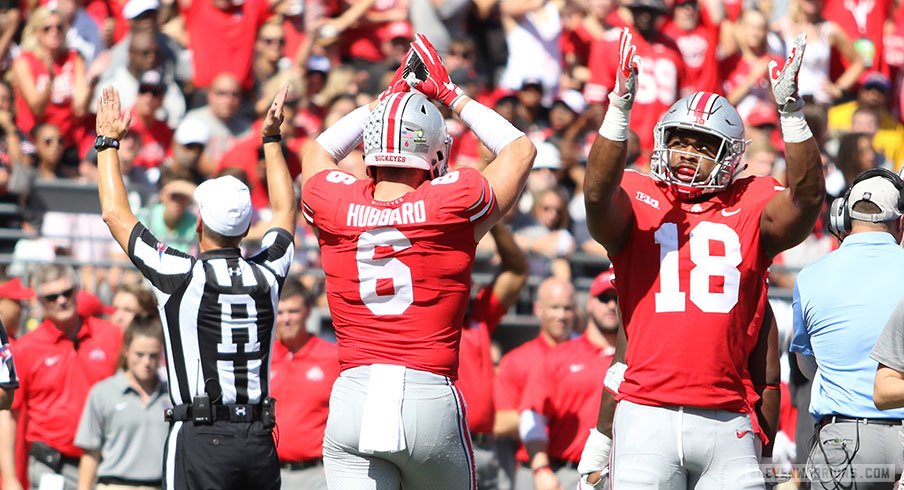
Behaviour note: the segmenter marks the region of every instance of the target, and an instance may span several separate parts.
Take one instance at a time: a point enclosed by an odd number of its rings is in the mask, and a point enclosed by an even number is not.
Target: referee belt
[[[280,464],[281,468],[291,471],[300,471],[317,466],[324,464],[321,458],[314,458],[314,459],[295,461],[281,461]]]
[[[261,421],[261,409],[259,405],[255,404],[218,404],[216,405],[211,405],[212,422],[223,421],[237,423]],[[193,421],[192,404],[181,404],[165,411],[165,422],[182,421]]]
[[[885,419],[863,418],[856,418],[838,415],[830,415],[822,418],[818,425],[820,428],[833,423],[862,423],[866,425],[900,426],[904,425],[904,420],[898,419]]]

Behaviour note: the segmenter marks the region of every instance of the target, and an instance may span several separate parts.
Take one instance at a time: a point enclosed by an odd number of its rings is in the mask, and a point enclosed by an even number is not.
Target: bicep
[[[314,140],[303,153],[301,164],[301,186],[303,189],[309,179],[324,170],[336,170],[339,168],[334,158],[318,143]]]

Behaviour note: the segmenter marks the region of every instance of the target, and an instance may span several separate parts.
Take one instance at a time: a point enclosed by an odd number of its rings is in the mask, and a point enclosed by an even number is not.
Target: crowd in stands
[[[269,206],[260,135],[263,114],[283,83],[291,85],[281,141],[294,178],[300,173],[302,152],[324,129],[355,108],[375,98],[404,57],[414,32],[425,32],[442,54],[454,82],[527,133],[539,150],[525,193],[505,221],[526,256],[533,287],[546,276],[587,286],[599,270],[587,276],[568,259],[579,253],[605,261],[606,251],[588,236],[581,190],[588,151],[602,121],[615,70],[618,28],[631,27],[642,61],[629,141],[629,168],[647,173],[656,139],[653,127],[665,109],[684,94],[703,89],[725,95],[743,117],[750,142],[742,172],[784,179],[783,143],[766,73],[769,60],[783,61],[792,38],[803,31],[809,38],[799,82],[807,119],[822,151],[827,194],[839,197],[858,173],[877,166],[900,172],[904,164],[904,2],[891,0],[267,0],[0,0],[0,201],[20,210],[0,223],[24,237],[2,245],[5,266],[19,258],[50,260],[68,258],[81,267],[73,282],[87,296],[78,298],[79,316],[104,316],[124,330],[136,318],[156,315],[154,301],[111,238],[98,213],[30,212],[31,191],[42,182],[97,182],[96,153],[93,149],[95,102],[105,86],[115,86],[133,121],[119,152],[135,212],[156,236],[173,248],[196,251],[194,188],[207,178],[231,174],[249,185],[255,212],[248,248],[268,229]],[[0,285],[0,316],[13,339],[39,324],[50,302],[34,298],[21,283]],[[821,219],[804,243],[778,256],[771,278],[774,288],[792,288],[797,270],[838,246]],[[296,229],[296,272],[311,295],[311,306],[325,308],[316,239],[302,218]],[[481,166],[491,155],[452,113],[446,118],[453,139],[452,166]],[[340,163],[342,168],[367,179],[360,148]],[[795,415],[789,404],[782,420],[789,447],[793,448]],[[790,307],[777,303],[776,319],[788,342]],[[496,255],[495,240],[487,237],[478,249],[486,258]],[[28,273],[13,263],[7,275]],[[492,272],[499,259],[493,257],[485,268]]]

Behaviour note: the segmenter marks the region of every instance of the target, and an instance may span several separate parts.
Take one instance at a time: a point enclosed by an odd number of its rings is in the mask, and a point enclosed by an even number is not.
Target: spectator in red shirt
[[[66,42],[66,26],[61,15],[51,10],[42,7],[31,13],[22,36],[22,55],[12,64],[13,81],[16,89],[17,125],[26,133],[39,123],[48,122],[59,128],[64,138],[65,148],[74,150],[86,132],[81,123],[81,118],[85,114],[90,94],[84,62],[75,50],[69,49]],[[77,155],[73,154],[72,158],[77,164]]]
[[[167,151],[171,144],[174,132],[165,121],[158,119],[157,115],[162,106],[166,87],[161,73],[151,70],[142,74],[139,80],[137,100],[132,110],[132,122],[130,130],[140,137],[142,149],[134,161],[135,166],[147,169],[157,167],[165,160]]]
[[[194,75],[193,84],[195,88],[206,89],[212,88],[219,76],[224,73],[232,73],[243,91],[251,90],[253,83],[252,67],[253,51],[258,30],[270,14],[270,6],[268,0],[246,0],[242,1],[220,0],[178,0],[185,19],[185,29],[189,37],[188,44],[193,53]]]
[[[327,490],[322,457],[322,447],[329,407],[329,400],[333,383],[339,375],[338,353],[336,345],[307,332],[306,325],[312,303],[312,297],[296,275],[286,279],[281,292],[276,323],[277,342],[273,346],[270,370],[271,395],[278,400],[279,416],[291,422],[280,426],[280,443],[277,450],[281,466],[282,487],[315,490]]]
[[[530,374],[522,401],[520,433],[530,457],[529,465],[522,465],[518,472],[517,488],[554,488],[556,484],[568,489],[575,488],[581,478],[576,468],[589,433],[588,429],[595,425],[603,389],[603,375],[611,363],[615,350],[616,338],[620,325],[616,291],[612,282],[614,275],[606,270],[596,277],[590,288],[587,304],[588,321],[583,336],[560,344],[550,351],[543,362],[536,363]]]
[[[75,489],[77,485],[79,458],[83,452],[73,443],[81,411],[91,387],[97,382],[113,374],[121,346],[122,334],[119,328],[107,321],[91,317],[82,317],[77,314],[76,294],[78,289],[77,275],[71,267],[54,264],[39,269],[35,275],[36,291],[44,312],[44,320],[34,332],[20,338],[16,346],[16,360],[20,383],[19,393],[14,402],[12,423],[2,425],[2,439],[13,440],[20,414],[28,414],[24,437],[30,446],[29,477],[34,489],[61,477],[65,479],[65,489]],[[5,490],[16,490],[22,488],[15,476],[15,459],[12,447],[5,445],[0,448],[0,469]]]
[[[766,15],[755,9],[748,9],[742,15],[735,30],[737,35],[739,51],[721,61],[719,68],[723,82],[722,90],[729,102],[736,107],[742,119],[746,119],[754,108],[761,105],[767,105],[772,112],[771,89],[766,75],[769,61],[781,62],[781,57],[769,52],[767,41],[768,27]]]
[[[491,336],[504,315],[516,302],[527,280],[528,272],[527,258],[515,242],[512,234],[505,223],[498,223],[490,229],[500,260],[500,270],[491,283],[481,288],[465,316],[460,342],[458,379],[456,384],[465,400],[477,472],[478,489],[497,489],[500,469],[493,430],[494,422],[493,386],[495,375],[495,367],[491,357]]]
[[[540,323],[539,335],[534,339],[525,343],[503,356],[498,367],[495,389],[496,418],[494,432],[497,436],[517,438],[520,421],[519,411],[530,372],[533,366],[543,361],[546,355],[557,345],[571,338],[576,317],[575,292],[573,285],[569,282],[552,276],[544,280],[537,289],[534,313]],[[514,462],[503,459],[504,455],[500,454],[500,463],[504,471],[514,470]],[[528,455],[522,446],[515,456],[520,463],[528,463]]]
[[[724,18],[724,9],[720,1],[710,1],[701,6],[697,0],[677,0],[674,5],[673,17],[663,29],[664,33],[675,40],[686,64],[688,85],[692,91],[703,91],[719,93],[721,89],[718,70],[717,51],[719,45],[720,27]]]

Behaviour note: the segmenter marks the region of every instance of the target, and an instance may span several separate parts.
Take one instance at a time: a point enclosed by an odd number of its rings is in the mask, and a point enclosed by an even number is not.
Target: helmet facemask
[[[700,91],[676,102],[663,116],[654,129],[654,148],[651,164],[651,176],[669,185],[682,197],[695,197],[708,193],[720,192],[728,188],[735,178],[743,169],[740,165],[747,143],[744,137],[744,128],[737,111],[721,96]],[[676,130],[683,130],[706,136],[714,137],[720,142],[714,158],[692,151],[667,148],[670,139]],[[674,174],[670,164],[673,155],[688,155],[697,162],[697,169],[691,181],[684,181]],[[704,159],[716,162],[708,177],[697,180]]]

